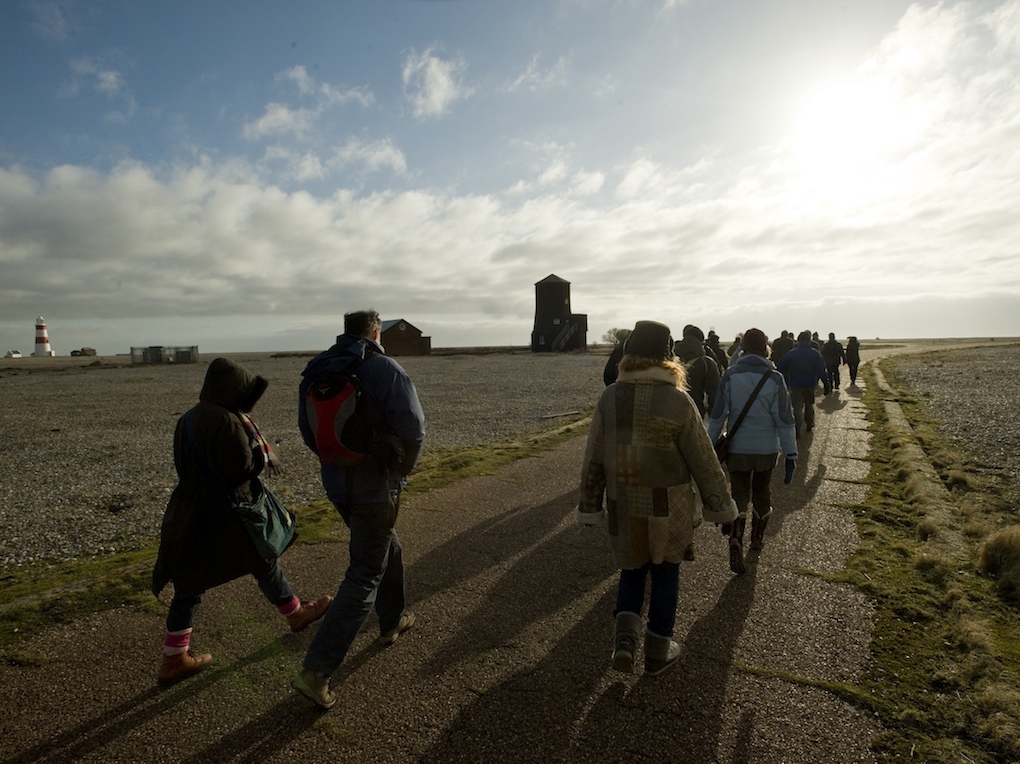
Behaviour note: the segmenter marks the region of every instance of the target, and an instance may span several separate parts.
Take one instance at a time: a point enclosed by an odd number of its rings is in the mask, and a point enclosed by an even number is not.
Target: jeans
[[[670,638],[673,634],[678,596],[679,563],[664,562],[655,564],[650,562],[639,568],[633,569],[621,569],[615,615],[621,612],[631,612],[641,615],[643,608],[646,577],[651,574],[651,591],[649,600],[648,629],[656,635]]]
[[[349,556],[350,562],[333,602],[323,618],[311,642],[303,663],[304,667],[323,677],[331,675],[343,661],[359,631],[374,607],[378,615],[381,632],[389,631],[398,625],[405,608],[405,586],[401,547],[393,526],[396,518],[397,502],[395,498],[391,503],[358,505],[337,508],[350,530]]]
[[[287,604],[293,598],[293,590],[283,571],[275,559],[262,574],[253,574],[261,590],[269,602],[277,606]],[[166,621],[167,631],[178,631],[193,627],[196,613],[204,593],[188,597],[181,597],[175,596],[171,603]]]

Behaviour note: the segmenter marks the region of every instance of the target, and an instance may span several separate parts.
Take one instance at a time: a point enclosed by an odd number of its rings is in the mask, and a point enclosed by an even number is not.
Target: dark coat
[[[179,481],[169,500],[162,524],[159,552],[153,573],[152,590],[156,595],[172,580],[177,596],[192,596],[244,575],[264,572],[270,563],[262,559],[226,497],[210,480],[205,469],[194,457],[187,431],[186,414],[178,420],[174,436],[174,459]],[[198,403],[190,412],[194,440],[206,463],[238,501],[251,500],[257,477],[263,466],[261,455],[254,450],[238,412],[249,412],[267,388],[267,381],[228,359],[217,358],[210,364]]]

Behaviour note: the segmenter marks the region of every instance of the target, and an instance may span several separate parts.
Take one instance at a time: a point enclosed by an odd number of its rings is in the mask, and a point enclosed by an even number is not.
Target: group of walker
[[[676,344],[666,324],[640,320],[606,365],[606,387],[594,411],[583,460],[577,519],[586,525],[605,524],[619,575],[612,668],[633,673],[642,633],[646,583],[651,580],[643,649],[645,675],[655,676],[677,663],[681,650],[673,638],[681,560],[693,558],[693,532],[701,519],[719,524],[728,538],[730,567],[738,576],[746,571],[742,542],[750,508],[751,549],[761,549],[771,508],[771,476],[781,450],[785,458],[785,483],[793,479],[803,401],[806,429],[813,427],[813,390],[820,379],[829,391],[832,375],[807,332],[773,364],[765,334],[756,328],[744,332],[725,372],[717,364],[718,337],[690,325]],[[158,680],[167,685],[199,672],[212,662],[211,655],[191,650],[192,626],[203,595],[212,588],[250,573],[294,633],[322,619],[291,686],[322,709],[332,708],[338,699],[328,684],[373,609],[378,615],[381,645],[390,645],[416,621],[407,607],[401,545],[395,530],[401,491],[425,440],[424,415],[412,380],[380,345],[381,319],[373,309],[345,314],[345,334],[306,365],[300,387],[298,421],[306,445],[317,450],[304,394],[314,378],[357,371],[372,429],[393,446],[354,466],[321,465],[323,488],[350,530],[349,563],[336,595],[303,602],[295,594],[277,559],[260,556],[232,507],[249,499],[260,489],[260,475],[278,468],[279,457],[249,415],[269,383],[228,358],[211,361],[197,405],[178,420],[174,438],[174,458],[179,480],[166,509],[151,589],[158,595],[168,583],[174,583]],[[731,440],[725,472],[713,444],[725,432]],[[857,375],[850,346],[841,357]]]
[[[726,353],[712,331],[707,338],[697,326],[685,326],[682,339],[674,344],[669,327],[658,322],[639,321],[607,363],[604,389],[593,416],[584,458],[577,521],[587,525],[605,525],[615,563],[620,570],[615,615],[616,623],[612,667],[627,674],[633,672],[643,629],[644,674],[658,675],[679,659],[680,647],[672,638],[676,612],[680,561],[692,559],[693,528],[703,519],[718,524],[727,540],[730,570],[739,576],[745,574],[744,536],[750,519],[750,549],[761,550],[772,509],[771,481],[781,452],[784,459],[784,483],[791,483],[796,467],[799,434],[814,429],[814,399],[819,381],[827,395],[839,382],[839,365],[848,364],[853,385],[860,360],[857,341],[852,336],[845,350],[832,333],[827,344],[819,347],[810,331],[800,333],[795,344],[787,331],[770,347],[766,335],[756,327],[743,332]],[[729,451],[722,466],[715,444],[725,435]],[[642,619],[646,581],[651,579],[647,622]]]

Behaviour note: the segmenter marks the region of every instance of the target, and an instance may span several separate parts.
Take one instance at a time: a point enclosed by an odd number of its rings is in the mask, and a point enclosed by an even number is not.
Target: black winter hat
[[[661,323],[650,321],[638,321],[624,347],[624,354],[658,360],[664,360],[673,358],[673,340],[669,327]]]
[[[699,327],[689,324],[684,327],[683,332],[683,337],[693,336],[699,341],[703,342],[705,340],[705,336],[703,332]]]

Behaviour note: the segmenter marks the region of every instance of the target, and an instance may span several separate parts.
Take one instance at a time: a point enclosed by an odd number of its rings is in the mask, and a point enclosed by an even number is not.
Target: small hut
[[[403,319],[383,320],[380,339],[388,355],[397,356],[431,355],[431,337],[421,335],[422,331]]]

